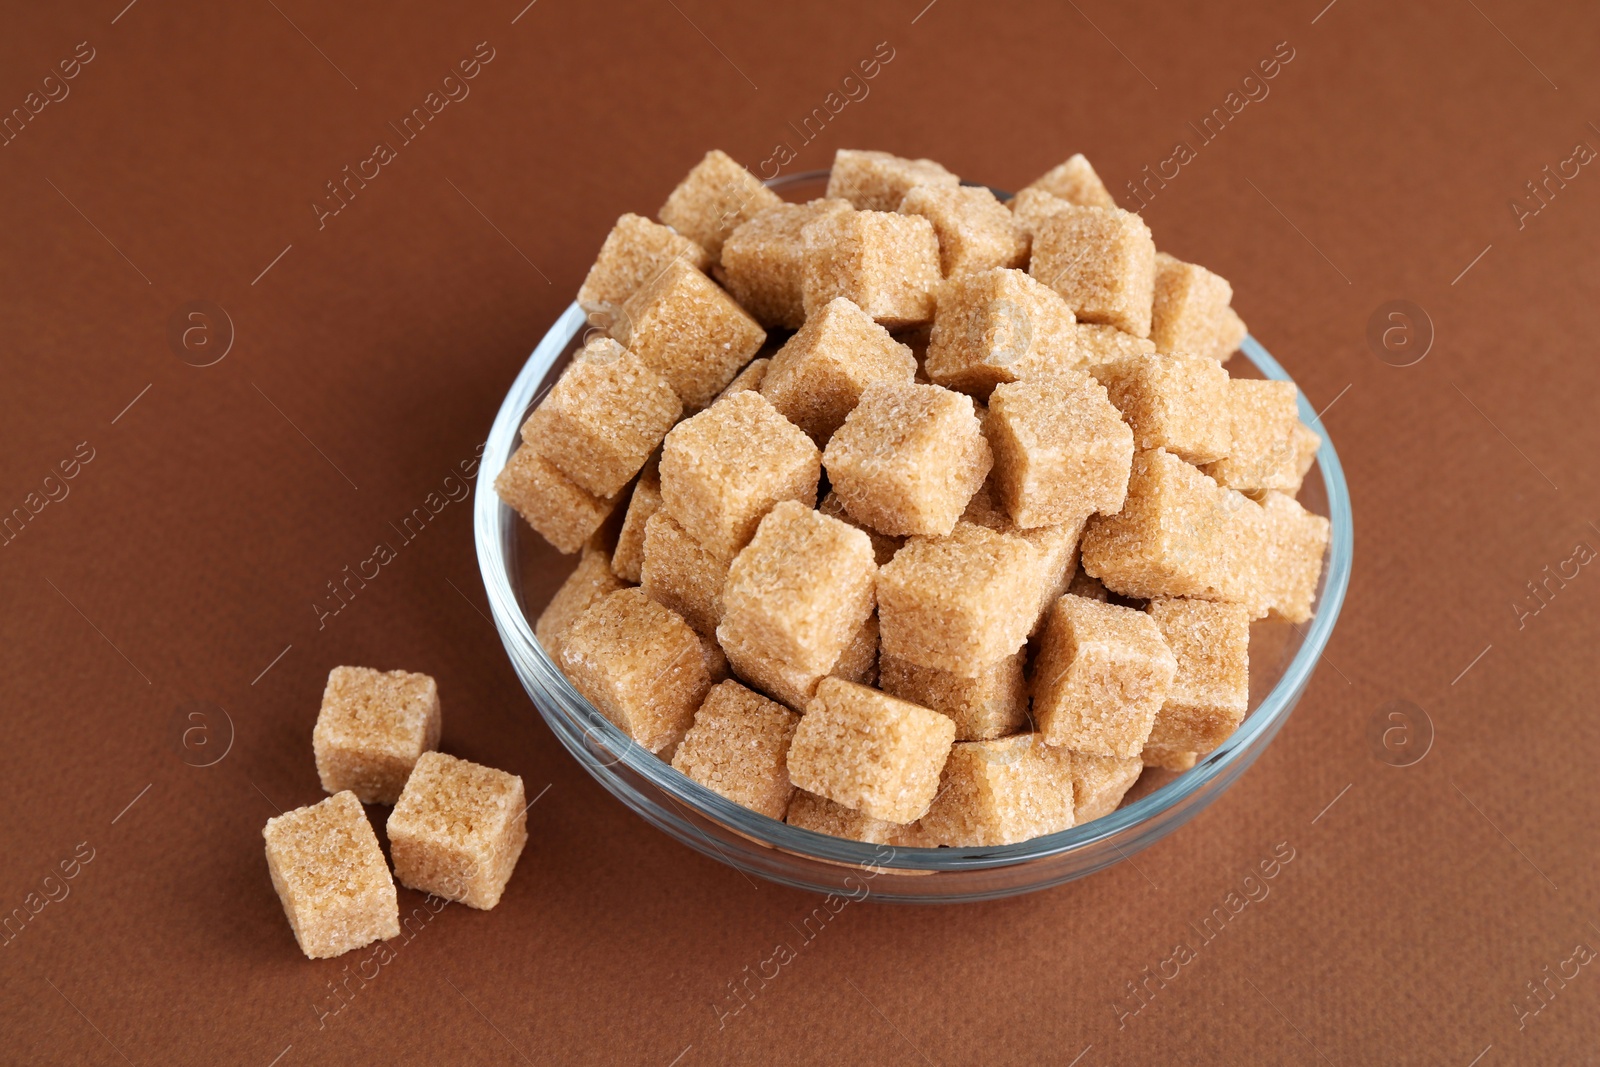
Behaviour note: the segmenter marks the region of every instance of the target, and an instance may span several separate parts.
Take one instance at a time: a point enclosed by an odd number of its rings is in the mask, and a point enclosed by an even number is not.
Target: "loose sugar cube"
[[[1232,322],[1226,314],[1232,299],[1232,287],[1225,279],[1202,267],[1183,262],[1163,252],[1155,255],[1155,283],[1150,337],[1160,352],[1170,355],[1214,356],[1225,345],[1229,353],[1239,345]]]
[[[858,402],[866,386],[879,381],[912,383],[917,364],[909,348],[894,341],[888,332],[851,301],[840,296],[818,309],[772,358],[759,391],[781,413],[807,433],[822,448]]]
[[[733,642],[806,671],[829,671],[874,609],[874,581],[877,570],[870,541],[863,532],[793,500],[777,504],[762,521],[753,539],[732,562],[723,592],[724,614],[717,636],[723,643]]]
[[[927,350],[925,369],[931,381],[986,401],[995,385],[1060,372],[1076,366],[1080,358],[1071,332],[1075,321],[1071,307],[1056,293],[1019,269],[995,269],[962,275],[947,282],[938,295],[938,307]]]
[[[655,277],[670,263],[680,261],[700,270],[708,269],[709,258],[703,247],[669,227],[630,213],[621,216],[607,237],[578,294],[578,301],[587,311],[596,312],[619,307],[642,286]]]
[[[678,425],[666,437],[660,467],[664,510],[694,539],[715,555],[730,559],[750,540],[762,518],[776,503],[792,499],[812,507],[816,499],[821,470],[820,452],[804,432],[786,419],[758,392],[742,392],[727,398]]]
[[[714,634],[723,614],[723,589],[730,561],[708,551],[697,542],[667,513],[659,511],[646,523],[640,587],[650,598],[674,611],[704,636]]]
[[[806,225],[820,217],[852,210],[848,201],[841,199],[822,199],[803,204],[780,204],[741,225],[724,243],[721,253],[722,280],[735,299],[764,326],[797,329],[804,323],[803,285],[806,254],[802,231]]]
[[[1222,326],[1216,347],[1209,355],[1225,363],[1239,348],[1248,334],[1248,327],[1230,306],[1222,314]]]
[[[608,594],[624,587],[625,583],[614,573],[603,552],[587,546],[581,554],[578,565],[554,595],[538,618],[535,628],[536,637],[552,660],[559,665],[562,642],[569,628],[594,603]],[[393,792],[397,796],[404,776]]]
[[[1141,754],[1141,761],[1144,767],[1180,772],[1193,768],[1198,760],[1198,753],[1161,745],[1147,743]]]
[[[1001,385],[993,391],[984,431],[994,451],[994,482],[999,499],[1018,526],[1031,527],[1079,521],[1092,512],[1114,513],[1122,508],[1134,452],[1133,433],[1108,399],[1104,388],[1084,373],[1068,373]]]
[[[1170,688],[1177,664],[1154,621],[1140,611],[1067,595],[1053,604],[1040,644],[1033,685],[1033,714],[1046,743],[1090,754],[1137,759],[1149,736],[1156,716]]]
[[[720,400],[740,392],[759,392],[771,362],[770,358],[753,359],[716,398]]]
[[[683,263],[674,262],[629,298],[612,330],[613,336],[665,379],[687,408],[694,410],[707,406],[751,359],[765,340],[765,331],[735,301],[704,274]]]
[[[1017,193],[1006,205],[1017,225],[1028,238],[1030,243],[1046,220],[1073,207],[1072,203],[1044,190],[1035,188],[1025,188]]]
[[[945,538],[914,538],[879,572],[877,589],[882,653],[971,678],[1021,648],[1033,623],[1032,610],[1037,603],[1038,550],[1025,540],[963,521]]]
[[[906,159],[881,151],[838,149],[831,168],[826,196],[847,199],[858,209],[890,212],[897,208],[908,192],[919,186],[954,188],[959,186],[959,178],[934,161],[926,159]]]
[[[942,773],[938,796],[909,834],[920,847],[1012,845],[1074,826],[1074,797],[1071,753],[1046,746],[1035,733],[994,740],[956,742]]]
[[[1033,239],[1029,273],[1061,294],[1080,320],[1111,325],[1140,337],[1149,337],[1154,284],[1154,245],[1149,228],[1137,214],[1116,209],[1069,207],[1042,221]]]
[[[789,825],[827,835],[872,844],[895,844],[905,828],[901,825],[872,817],[802,789],[796,789],[789,804],[786,821]]]
[[[426,674],[340,666],[329,673],[313,735],[315,758],[322,786],[328,794],[349,790],[365,803],[393,804],[421,753],[437,747],[441,725],[439,696],[435,680]]]
[[[1014,268],[1027,264],[1029,240],[1011,213],[988,188],[919,186],[909,191],[898,206],[899,213],[921,215],[933,224],[940,248],[941,271],[946,277],[993,268]]]
[[[603,498],[594,496],[575,483],[526,443],[515,450],[494,483],[497,494],[559,551],[568,554],[578,552],[601,527],[616,505],[617,497]]]
[[[1165,598],[1151,601],[1148,611],[1178,663],[1171,687],[1156,717],[1147,744],[1182,752],[1211,752],[1239,726],[1248,710],[1248,650],[1250,617],[1243,605]]]
[[[983,668],[974,676],[923,666],[897,656],[881,655],[879,662],[879,687],[886,693],[935,710],[951,718],[956,728],[955,738],[960,741],[988,740],[1015,733],[1027,725],[1028,695],[1024,675],[1025,649],[1019,650]]]
[[[796,786],[876,818],[907,824],[922,816],[932,801],[954,736],[954,722],[939,713],[839,679],[824,678],[797,727],[788,756],[789,776]]]
[[[1227,455],[1231,445],[1230,425],[1218,415],[1225,407],[1229,377],[1217,361],[1204,357],[1149,355],[1114,361],[1093,367],[1090,373],[1106,387],[1108,397],[1132,429],[1136,448],[1144,450],[1160,447],[1195,465],[1213,462]]]
[[[1074,796],[1076,821],[1078,825],[1110,814],[1116,810],[1125,794],[1139,778],[1143,770],[1142,758],[1125,759],[1098,756],[1076,752],[1072,754]]]
[[[562,651],[561,667],[576,689],[606,717],[648,751],[659,753],[678,743],[711,685],[700,637],[680,616],[649,598],[640,588],[628,588],[606,595],[570,627]]]
[[[1072,156],[1025,187],[1023,191],[1038,190],[1054,195],[1073,205],[1102,208],[1115,208],[1115,202],[1085,156],[1080,153]]]
[[[345,790],[318,803],[296,809],[268,820],[264,829],[265,851],[271,879],[300,948],[308,958],[331,958],[376,941],[399,936],[397,893],[378,841],[355,794]]]
[[[886,211],[850,211],[823,215],[803,226],[804,263],[803,280],[803,308],[808,318],[836,297],[849,298],[875,320],[892,330],[929,321],[934,311],[934,291],[941,281],[938,238],[929,219]]]
[[[659,471],[654,461],[646,465],[633,489],[618,536],[611,562],[613,572],[627,583],[638,584],[641,580],[646,523],[661,507]]]
[[[780,197],[739,164],[720,150],[711,150],[673,191],[658,213],[661,221],[699,243],[714,261],[719,256],[725,241],[740,225],[783,203]]]
[[[420,760],[386,824],[397,880],[410,888],[484,910],[492,909],[498,902],[527,841],[525,792],[521,777],[434,751]]]
[[[830,490],[818,506],[818,510],[823,514],[850,524],[865,532],[871,541],[876,562],[880,567],[888,562],[905,542],[904,538],[879,533],[871,528],[864,525],[850,516],[836,492]]]
[[[872,613],[860,626],[842,651],[829,672],[831,676],[868,686],[876,685],[878,678],[879,639],[879,627],[876,613]]]
[[[1266,607],[1273,613],[1297,625],[1311,619],[1313,603],[1331,530],[1329,519],[1307,512],[1296,500],[1282,493],[1268,492],[1265,497],[1260,519],[1263,529],[1264,552],[1257,562],[1259,588]]]
[[[1072,349],[1078,363],[1088,366],[1092,366],[1126,358],[1149,355],[1155,352],[1155,344],[1144,338],[1136,337],[1113,326],[1085,323],[1078,323],[1068,331]]]
[[[781,820],[787,811],[793,789],[787,773],[787,753],[800,717],[794,712],[731,680],[713,687],[673,757],[672,766],[691,779],[733,801],[769,817]]]
[[[1206,465],[1203,469],[1221,485],[1240,490],[1282,489],[1298,485],[1295,427],[1299,426],[1296,387],[1290,382],[1229,378],[1222,415],[1230,430],[1230,442],[1226,457]]]
[[[523,439],[585,491],[602,498],[615,496],[639,471],[681,414],[683,407],[670,384],[635,355],[610,338],[595,338],[574,356],[571,363],[522,427]]]
[[[823,459],[833,489],[851,516],[882,533],[893,535],[948,535],[964,508],[988,474],[993,460],[969,397],[939,387],[905,382],[877,382],[864,389],[860,401],[828,442]]]

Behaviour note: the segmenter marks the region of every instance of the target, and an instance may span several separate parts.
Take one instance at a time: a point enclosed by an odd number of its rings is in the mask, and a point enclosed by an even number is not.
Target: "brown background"
[[[4,606],[0,909],[20,908],[81,842],[94,859],[0,951],[0,1059],[52,1063],[997,1062],[1590,1063],[1600,1030],[1600,976],[1587,966],[1520,1022],[1518,1004],[1581,945],[1598,946],[1593,700],[1600,579],[1584,570],[1517,625],[1525,584],[1599,539],[1594,341],[1600,177],[1586,168],[1520,229],[1507,202],[1581,140],[1600,147],[1593,5],[1488,0],[982,5],[951,0],[817,6],[668,2],[421,3],[8,3],[0,33],[0,109],[10,111],[85,39],[96,56],[0,155],[1,509],[19,507],[83,441],[94,457],[0,554]],[[1324,668],[1276,743],[1233,790],[1178,835],[1093,879],[1005,903],[946,907],[849,906],[738,1014],[720,1020],[715,1006],[817,903],[699,857],[631,816],[561,751],[522,692],[486,619],[466,503],[453,503],[320,630],[313,604],[475,449],[528,350],[573,295],[611,221],[624,209],[649,213],[709,146],[756,166],[781,139],[801,149],[791,170],[825,166],[838,145],[931,156],[973,179],[1012,189],[1079,149],[1120,192],[1285,40],[1295,59],[1147,208],[1160,246],[1230,277],[1241,313],[1320,407],[1347,466],[1358,528],[1354,583]],[[528,853],[494,913],[447,907],[338,1013],[317,1021],[347,960],[308,962],[297,951],[266,876],[259,831],[270,814],[320,797],[308,740],[326,670],[340,662],[425,670],[440,679],[448,750],[520,773],[534,794]],[[495,50],[470,89],[320,231],[309,204],[483,40]],[[1243,912],[1136,1015],[1124,984],[1152,969],[1277,846],[1296,856]],[[1387,366],[1364,339],[1373,309],[1403,297],[1427,309],[1437,340],[1417,366]],[[222,362],[196,369],[174,355],[168,320],[197,298],[225,308],[235,339]],[[812,145],[790,128],[885,40],[895,57]],[[180,709],[197,700],[225,709],[235,736],[225,758],[203,769],[179,740]],[[1386,702],[1404,699],[1413,711],[1412,767],[1388,767],[1370,736]],[[228,727],[214,709],[202,721],[219,751]]]

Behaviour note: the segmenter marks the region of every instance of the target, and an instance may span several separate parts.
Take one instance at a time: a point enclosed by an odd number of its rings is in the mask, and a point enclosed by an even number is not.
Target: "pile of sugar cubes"
[[[1300,422],[1292,383],[1231,378],[1223,366],[1247,334],[1224,278],[1158,251],[1141,216],[1118,209],[1086,159],[1075,155],[1005,203],[931,161],[839,150],[823,200],[788,204],[725,154],[711,151],[670,195],[655,222],[630,213],[618,219],[578,295],[597,330],[534,409],[496,486],[500,496],[577,566],[536,623],[537,639],[577,690],[637,743],[709,789],[776,820],[849,839],[906,846],[982,846],[1020,842],[1111,813],[1146,766],[1183,771],[1226,739],[1248,712],[1248,643],[1254,618],[1309,619],[1330,529],[1294,499],[1321,440]]]
[[[330,672],[312,738],[316,765],[327,799],[269,819],[263,832],[270,876],[301,950],[310,958],[328,958],[401,933],[395,880],[408,887],[487,911],[498,902],[527,840],[525,791],[520,777],[438,752],[442,712],[435,679],[424,674],[340,666]],[[385,827],[394,866],[393,877],[362,804],[393,806]]]

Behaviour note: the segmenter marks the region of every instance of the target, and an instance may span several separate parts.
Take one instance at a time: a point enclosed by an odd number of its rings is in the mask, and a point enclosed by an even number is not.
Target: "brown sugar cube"
[[[628,588],[604,596],[570,627],[562,651],[561,668],[577,690],[607,718],[647,750],[658,754],[680,741],[711,684],[700,637],[680,616],[650,599],[640,588]]]
[[[1329,520],[1309,512],[1290,496],[1269,491],[1261,508],[1264,550],[1258,561],[1258,586],[1264,603],[1270,612],[1299,625],[1309,620],[1331,531]]]
[[[721,249],[721,278],[731,295],[764,326],[797,330],[804,322],[803,285],[806,254],[802,231],[807,224],[820,217],[852,210],[848,201],[841,199],[818,199],[805,204],[781,204],[744,223],[731,234]]]
[[[834,491],[852,517],[887,535],[947,535],[992,467],[992,455],[969,397],[937,386],[902,382],[877,382],[864,389],[861,400],[829,440],[822,460]]]
[[[894,211],[911,190],[919,186],[954,188],[959,186],[959,178],[934,161],[926,159],[907,159],[880,151],[838,149],[835,155],[826,192],[829,198],[845,198],[859,210]]]
[[[1154,245],[1149,228],[1137,214],[1117,209],[1070,207],[1043,220],[1034,236],[1029,273],[1061,294],[1081,321],[1111,325],[1142,338],[1150,335],[1154,283]]]
[[[598,498],[576,484],[529,445],[523,443],[515,451],[494,482],[496,493],[561,553],[577,553],[601,527],[614,509],[617,497]]]
[[[1150,338],[1162,354],[1212,357],[1233,338],[1228,353],[1238,346],[1239,337],[1234,337],[1232,323],[1226,314],[1232,299],[1232,287],[1225,279],[1200,266],[1183,262],[1167,254],[1158,252],[1155,257],[1155,283]]]
[[[816,311],[773,357],[759,390],[779,412],[803,430],[822,448],[858,402],[865,387],[877,381],[912,383],[917,364],[909,348],[893,340],[889,333],[851,301],[840,296]]]
[[[615,574],[604,553],[591,547],[586,547],[580,556],[578,564],[540,614],[535,626],[535,635],[553,662],[560,663],[561,646],[568,628],[594,603],[608,594],[625,587],[626,583]]]
[[[431,751],[419,762],[386,824],[397,880],[410,888],[483,910],[492,909],[498,902],[527,841],[526,820],[527,801],[521,777],[441,753]]]
[[[1037,602],[1038,550],[1025,540],[962,521],[948,537],[911,539],[879,573],[877,589],[882,654],[971,677],[1021,648],[1034,621],[1031,613]]]
[[[1229,378],[1222,415],[1230,431],[1230,441],[1226,457],[1206,465],[1202,468],[1221,485],[1240,490],[1284,489],[1298,486],[1295,427],[1299,425],[1296,387],[1292,382]]]
[[[1140,757],[1128,759],[1098,756],[1074,752],[1072,756],[1073,782],[1076,822],[1079,825],[1114,812],[1127,792],[1142,774],[1144,765]]]
[[[1105,602],[1109,600],[1110,594],[1103,584],[1097,579],[1085,572],[1080,563],[1076,572],[1071,578],[1065,592],[1078,597]]]
[[[759,392],[772,359],[763,357],[753,360],[733,379],[716,399],[720,400],[740,392],[752,391]]]
[[[1198,761],[1198,753],[1161,745],[1147,743],[1141,754],[1141,761],[1144,767],[1179,772],[1192,769]]]
[[[785,821],[792,826],[831,836],[873,844],[898,844],[905,826],[872,817],[802,789],[795,789],[789,805]]]
[[[937,798],[908,834],[919,847],[1013,845],[1074,826],[1073,754],[1045,745],[1037,734],[1023,734],[1002,739],[954,743],[943,771]]]
[[[1068,331],[1072,348],[1078,363],[1087,366],[1092,366],[1122,359],[1153,354],[1156,350],[1154,344],[1145,338],[1136,337],[1113,326],[1085,323],[1078,323]]]
[[[870,541],[863,532],[793,500],[778,503],[762,520],[753,539],[731,563],[723,591],[724,615],[717,631],[720,642],[739,644],[802,670],[827,673],[873,611],[876,568]]]
[[[1060,296],[1019,269],[994,269],[959,276],[946,283],[938,295],[938,307],[927,350],[925,369],[931,381],[986,401],[995,385],[1068,370],[1080,361],[1073,339],[1074,314]]]
[[[936,712],[839,679],[825,677],[797,727],[788,756],[789,776],[795,785],[875,818],[907,824],[922,816],[933,799],[954,735],[954,722]]]
[[[783,203],[782,199],[742,166],[720,150],[711,150],[689,173],[673,191],[658,213],[662,222],[699,243],[713,261],[719,257],[725,240],[742,224]]]
[[[609,338],[597,337],[582,348],[522,427],[522,439],[586,491],[600,498],[613,497],[636,475],[682,413],[682,405],[669,383],[636,355]]]
[[[653,460],[641,472],[632,492],[611,558],[612,571],[627,583],[638,584],[641,580],[646,523],[661,507],[659,469]]]
[[[830,489],[818,506],[818,510],[823,514],[855,526],[867,534],[872,544],[876,563],[881,567],[888,562],[905,542],[905,538],[881,534],[850,516],[836,492]]]
[[[713,686],[729,679],[732,671],[725,653],[714,637],[700,634],[700,640],[709,683]]]
[[[1072,156],[1025,187],[1023,191],[1038,190],[1051,194],[1071,204],[1088,207],[1116,208],[1115,202],[1085,156],[1080,153]]]
[[[765,330],[728,295],[703,273],[681,262],[674,262],[629,298],[612,328],[613,336],[665,379],[687,408],[695,411],[708,405],[752,358],[765,340]]]
[[[1291,487],[1285,487],[1284,492],[1291,497],[1297,495],[1306,477],[1317,458],[1317,453],[1322,441],[1321,437],[1302,423],[1297,422],[1292,432],[1291,447],[1294,457],[1295,482]]]
[[[635,291],[658,275],[670,262],[681,261],[703,272],[709,265],[709,256],[699,244],[668,227],[628,212],[621,216],[607,237],[578,294],[578,301],[587,311],[596,312],[620,307]]]
[[[935,710],[951,718],[956,728],[955,738],[959,741],[989,740],[1015,733],[1027,725],[1028,695],[1024,677],[1025,649],[1019,650],[983,668],[974,676],[923,666],[897,656],[881,655],[879,663],[879,687],[886,693]]]
[[[730,559],[752,538],[760,521],[773,506],[784,500],[797,500],[811,507],[815,503],[821,470],[820,452],[804,432],[784,418],[759,392],[742,392],[727,398],[678,425],[666,437],[660,467],[663,507],[690,536],[715,555]]]
[[[774,819],[784,819],[794,789],[787,774],[787,754],[799,716],[783,706],[731,680],[712,687],[672,759],[672,766],[693,780],[736,803]]]
[[[804,248],[803,309],[808,318],[837,297],[849,298],[877,322],[893,330],[930,321],[935,303],[934,291],[941,282],[938,238],[929,219],[886,211],[850,211],[826,214],[804,225],[802,234]]]
[[[1206,753],[1212,751],[1236,729],[1247,713],[1249,692],[1248,671],[1249,613],[1243,605],[1183,599],[1163,598],[1151,601],[1148,611],[1178,663],[1172,684],[1156,717],[1146,746],[1166,747],[1177,752]]]
[[[872,686],[878,684],[879,626],[875,611],[860,625],[829,671],[829,675],[862,685]]]
[[[920,186],[910,190],[898,206],[899,213],[921,215],[932,223],[939,242],[942,274],[948,278],[967,272],[1026,266],[1030,241],[1009,210],[986,187],[950,187]]]
[[[313,735],[315,760],[323,789],[330,794],[350,790],[364,803],[393,804],[421,753],[437,747],[441,725],[440,703],[435,679],[425,674],[341,666],[329,673]]]
[[[641,567],[641,588],[650,598],[675,612],[703,635],[713,635],[723,616],[723,589],[731,562],[708,551],[697,542],[666,512],[659,511],[646,522],[643,560]]]
[[[1160,447],[1195,465],[1213,462],[1227,455],[1232,441],[1229,424],[1217,416],[1225,407],[1229,376],[1217,361],[1206,357],[1148,355],[1099,364],[1091,369],[1092,375],[1106,387],[1108,397],[1132,429],[1136,448],[1143,450]]]
[[[1153,619],[1137,610],[1067,595],[1053,604],[1041,641],[1034,672],[1033,715],[1046,742],[1082,753],[1137,759],[1148,737],[1171,684],[1178,664]]]
[[[996,503],[991,487],[986,485],[974,495],[962,517],[963,521],[1022,538],[1034,546],[1038,553],[1038,572],[1033,584],[1040,595],[1033,616],[1039,620],[1052,602],[1065,592],[1078,566],[1078,545],[1087,516],[1060,524],[1028,528],[1019,527],[1005,510]]]
[[[1031,242],[1044,222],[1058,214],[1073,207],[1072,203],[1044,190],[1035,188],[1025,188],[1017,193],[1006,205],[1017,225],[1028,238],[1031,247]]]
[[[1235,354],[1248,334],[1248,327],[1230,306],[1222,314],[1222,328],[1217,342],[1217,346],[1209,355],[1225,363]]]
[[[307,958],[329,958],[400,933],[397,894],[387,863],[359,800],[353,792],[343,791],[312,805],[301,807],[268,820],[264,828],[265,852],[271,879],[297,942]]]
[[[1086,374],[1071,372],[995,387],[984,429],[995,456],[994,484],[999,499],[1018,526],[1032,527],[1078,521],[1090,513],[1114,513],[1122,508],[1134,452],[1133,433],[1106,396],[1106,390]]]
[[[767,654],[763,650],[726,639],[720,642],[733,674],[744,683],[797,712],[803,712],[815,694],[818,684],[829,672],[795,667]]]

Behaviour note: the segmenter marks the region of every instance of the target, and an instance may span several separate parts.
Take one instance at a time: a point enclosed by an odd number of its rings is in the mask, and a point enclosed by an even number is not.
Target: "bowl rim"
[[[572,302],[531,352],[501,404],[485,444],[474,499],[474,534],[481,573],[494,622],[514,666],[526,666],[517,673],[543,716],[560,715],[612,762],[578,761],[598,779],[619,763],[673,800],[764,846],[812,859],[870,869],[889,868],[911,871],[972,871],[1014,866],[1085,849],[1175,814],[1168,831],[1186,821],[1188,802],[1220,778],[1226,786],[1254,760],[1256,742],[1281,726],[1311,678],[1334,629],[1347,592],[1353,557],[1353,526],[1348,489],[1337,452],[1317,412],[1297,388],[1300,418],[1323,438],[1315,456],[1325,486],[1331,529],[1316,613],[1302,633],[1302,643],[1274,687],[1227,740],[1173,780],[1104,816],[1065,830],[1009,845],[928,848],[865,843],[799,828],[752,811],[695,782],[635,742],[578,693],[542,648],[520,603],[518,564],[510,547],[521,517],[498,497],[493,485],[518,441],[520,428],[548,371],[588,321],[583,308]],[[1245,336],[1240,352],[1269,380],[1294,381],[1254,336]],[[705,831],[664,807],[655,815],[681,830],[680,839]],[[742,869],[720,848],[710,854]]]

